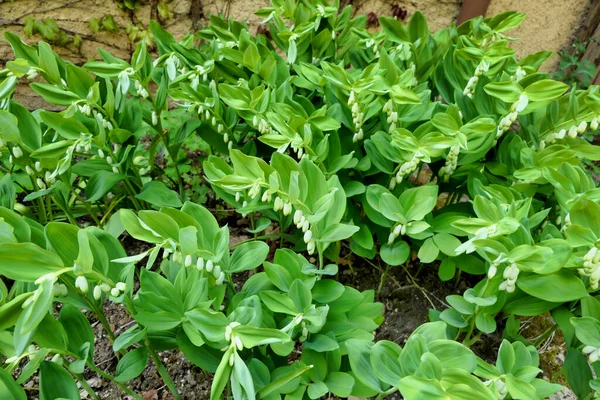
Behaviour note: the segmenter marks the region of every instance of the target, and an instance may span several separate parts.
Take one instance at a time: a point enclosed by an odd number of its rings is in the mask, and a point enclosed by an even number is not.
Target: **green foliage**
[[[573,49],[570,51],[566,49],[560,50],[559,54],[561,58],[559,69],[554,75],[554,79],[560,80],[570,85],[576,85],[578,88],[585,89],[589,87],[591,82],[597,75],[597,70],[595,64],[588,59],[584,58],[587,48],[585,43],[575,40],[572,45]],[[588,44],[592,46],[600,45],[597,40],[592,38]]]
[[[113,340],[113,349],[123,355],[112,378],[130,395],[123,383],[140,375],[151,357],[176,398],[178,393],[155,350],[179,348],[197,367],[215,373],[210,398],[256,399],[387,396],[397,390],[406,399],[545,398],[561,388],[538,378],[539,359],[535,347],[518,334],[516,316],[536,316],[549,311],[564,335],[568,353],[563,370],[570,387],[583,399],[598,391],[599,347],[600,191],[584,165],[600,158],[585,134],[598,128],[600,113],[599,87],[573,88],[538,70],[550,53],[542,52],[517,60],[504,32],[519,25],[525,16],[509,12],[431,33],[422,14],[416,13],[407,24],[382,16],[380,32],[368,33],[364,16],[353,18],[351,9],[316,1],[274,2],[259,11],[273,38],[251,35],[243,23],[214,16],[206,29],[177,41],[155,21],[148,28],[129,26],[130,39],[139,43],[129,62],[100,51],[100,59],[78,67],[58,57],[45,42],[32,46],[7,33],[16,57],[0,74],[0,147],[8,149],[1,158],[0,273],[8,283],[0,286],[0,352],[9,359],[0,376],[3,391],[22,398],[20,385],[39,369],[43,396],[68,397],[85,367],[95,371],[93,334],[81,309],[90,310],[103,322],[103,301],[120,302],[137,324]],[[429,314],[432,321],[418,328],[403,347],[389,341],[374,342],[374,332],[384,321],[373,291],[360,292],[335,281],[343,243],[354,258],[380,259],[387,268],[405,264],[413,252],[426,268],[437,268],[441,280],[450,280],[458,273],[472,274],[473,287],[446,298],[449,308]],[[197,201],[211,198],[251,220],[248,231],[256,237],[231,246],[228,229]],[[11,99],[18,80],[42,76],[30,87],[49,103],[63,107],[62,112],[29,111]],[[504,337],[495,367],[477,358],[468,346],[504,327]],[[128,256],[117,238],[124,232],[147,247],[142,253]],[[30,361],[15,382],[11,376],[26,357]],[[240,287],[235,279],[246,271],[254,272]],[[159,54],[154,60],[148,49],[151,35]],[[51,311],[62,302],[58,319]],[[61,381],[53,389],[42,382]]]

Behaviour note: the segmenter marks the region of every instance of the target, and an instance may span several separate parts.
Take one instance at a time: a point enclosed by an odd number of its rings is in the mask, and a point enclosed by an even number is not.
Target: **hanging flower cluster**
[[[446,158],[446,162],[444,166],[440,168],[439,173],[440,178],[445,182],[448,182],[450,177],[457,168],[457,164],[458,158],[460,151],[459,145],[453,145],[450,149],[448,154]]]
[[[480,76],[484,73],[488,71],[490,66],[489,63],[482,59],[481,62],[477,66],[475,70],[474,74],[469,80],[464,90],[463,89],[463,94],[471,99],[473,98],[473,91],[478,81]]]
[[[355,143],[359,141],[364,139],[364,133],[362,128],[364,121],[364,112],[362,111],[360,103],[357,101],[357,97],[354,91],[352,90],[349,95],[348,104],[351,108],[353,122],[355,129],[355,133],[353,137],[353,142]]]
[[[583,267],[579,271],[581,275],[588,276],[590,279],[590,286],[593,290],[597,290],[599,286],[600,278],[600,252],[597,247],[594,246],[589,250],[583,258]]]

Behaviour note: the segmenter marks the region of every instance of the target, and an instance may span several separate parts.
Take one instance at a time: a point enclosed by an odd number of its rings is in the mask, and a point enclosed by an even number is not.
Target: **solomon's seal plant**
[[[599,149],[590,143],[600,119],[600,94],[596,86],[581,90],[551,79],[539,66],[551,55],[544,51],[517,60],[505,32],[521,24],[523,14],[508,12],[431,32],[422,14],[416,12],[407,24],[381,16],[379,32],[368,32],[366,16],[352,17],[352,8],[317,0],[277,1],[258,11],[271,35],[252,35],[245,24],[213,16],[205,29],[178,41],[154,21],[150,25],[156,52],[142,39],[128,61],[99,50],[100,59],[78,66],[60,58],[46,42],[31,46],[12,34],[5,34],[16,55],[0,73],[0,350],[0,392],[7,398],[26,399],[22,385],[38,373],[40,398],[79,398],[78,384],[94,397],[82,374],[92,371],[115,383],[132,398],[142,398],[126,385],[142,373],[151,358],[174,398],[182,398],[157,352],[176,348],[200,369],[212,373],[211,399],[317,399],[325,396],[382,398],[397,391],[406,399],[543,399],[561,388],[541,378],[537,348],[560,328],[567,353],[563,369],[567,384],[581,399],[597,397],[599,372],[600,192],[588,166],[600,159]],[[389,268],[420,263],[420,268],[434,269],[443,282],[463,277],[469,287],[446,297],[447,308],[429,312],[429,322],[417,328],[404,345],[374,338],[384,318],[374,290],[359,291],[336,280],[343,260],[383,266],[382,287]],[[91,316],[105,328],[119,361],[113,374],[96,366]],[[519,318],[549,313],[554,324],[533,343],[519,334]],[[18,82],[26,83],[57,111],[29,110],[12,99]],[[503,331],[496,364],[490,365],[469,348],[495,331]],[[119,305],[131,317],[132,327],[116,336],[104,311],[107,301]],[[240,224],[252,235],[237,243],[221,215],[227,211],[241,215]],[[122,246],[129,241],[140,242],[135,251]],[[213,209],[194,202],[209,198]]]

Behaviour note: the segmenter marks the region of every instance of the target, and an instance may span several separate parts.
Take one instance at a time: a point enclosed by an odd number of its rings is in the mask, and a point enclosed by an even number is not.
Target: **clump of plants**
[[[562,80],[564,82],[571,85],[577,85],[580,89],[585,89],[589,87],[591,83],[597,75],[597,70],[595,64],[584,56],[588,45],[593,46],[600,45],[597,40],[592,38],[586,43],[575,40],[571,50],[563,49],[559,50],[560,58],[559,70],[555,72],[554,79]]]
[[[520,24],[525,16],[512,11],[431,33],[422,14],[416,12],[407,24],[389,17],[379,17],[380,31],[368,33],[366,16],[353,17],[351,8],[319,1],[276,2],[258,11],[271,35],[252,35],[243,23],[214,16],[206,29],[177,41],[156,22],[150,26],[158,52],[155,58],[142,40],[128,62],[100,50],[100,60],[77,66],[58,57],[45,42],[30,46],[14,35],[6,34],[16,56],[0,74],[0,276],[0,349],[4,362],[0,375],[0,391],[7,398],[27,398],[21,386],[38,373],[40,398],[79,398],[76,380],[94,398],[82,374],[89,369],[118,384],[126,394],[140,399],[126,384],[143,372],[150,358],[175,398],[182,397],[156,352],[176,348],[201,369],[214,373],[210,399],[317,399],[327,395],[383,398],[397,391],[406,399],[544,399],[563,388],[542,378],[537,347],[519,335],[517,317],[551,313],[555,324],[546,332],[563,331],[567,353],[563,372],[570,387],[581,399],[598,396],[600,364],[600,195],[585,163],[600,159],[600,151],[587,140],[598,129],[600,114],[599,88],[573,89],[537,70],[550,53],[542,52],[517,60],[504,33]],[[443,282],[463,273],[479,283],[445,299],[450,307],[430,314],[431,321],[417,328],[405,344],[373,340],[384,316],[373,291],[361,292],[337,281],[339,256],[380,261],[386,269],[410,263],[412,252],[425,268],[435,268]],[[230,243],[230,229],[197,202],[210,190],[211,197],[247,219],[253,237],[241,243]],[[88,318],[93,315],[104,326],[119,362],[111,375],[94,364],[94,335]],[[63,111],[28,110],[11,98],[18,82],[39,78],[30,88]],[[482,336],[505,330],[495,366],[484,361],[470,349]],[[105,302],[120,303],[136,323],[116,338],[103,311]],[[128,254],[119,239],[124,232],[144,245],[141,254]]]

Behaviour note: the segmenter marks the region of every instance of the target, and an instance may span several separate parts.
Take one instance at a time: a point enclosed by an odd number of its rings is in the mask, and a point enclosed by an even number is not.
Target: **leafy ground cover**
[[[157,55],[142,41],[128,62],[99,49],[101,59],[78,66],[60,59],[45,42],[30,46],[11,34],[5,35],[16,55],[0,73],[1,195],[0,202],[0,349],[4,363],[0,373],[2,398],[79,398],[81,388],[93,398],[117,396],[291,399],[335,397],[430,399],[545,399],[567,386],[580,398],[597,397],[600,350],[600,252],[600,196],[590,170],[600,153],[590,142],[599,126],[600,111],[598,87],[572,88],[537,70],[550,53],[541,52],[517,61],[506,32],[520,24],[525,15],[509,12],[430,33],[423,15],[415,13],[407,23],[381,16],[379,32],[368,33],[366,16],[352,17],[351,8],[315,1],[275,2],[257,12],[269,27],[269,34],[251,35],[243,23],[214,17],[207,28],[178,42],[156,22],[151,25]],[[28,110],[10,98],[19,80],[30,80],[31,89],[63,111]],[[546,346],[562,337],[565,365],[557,368]]]

